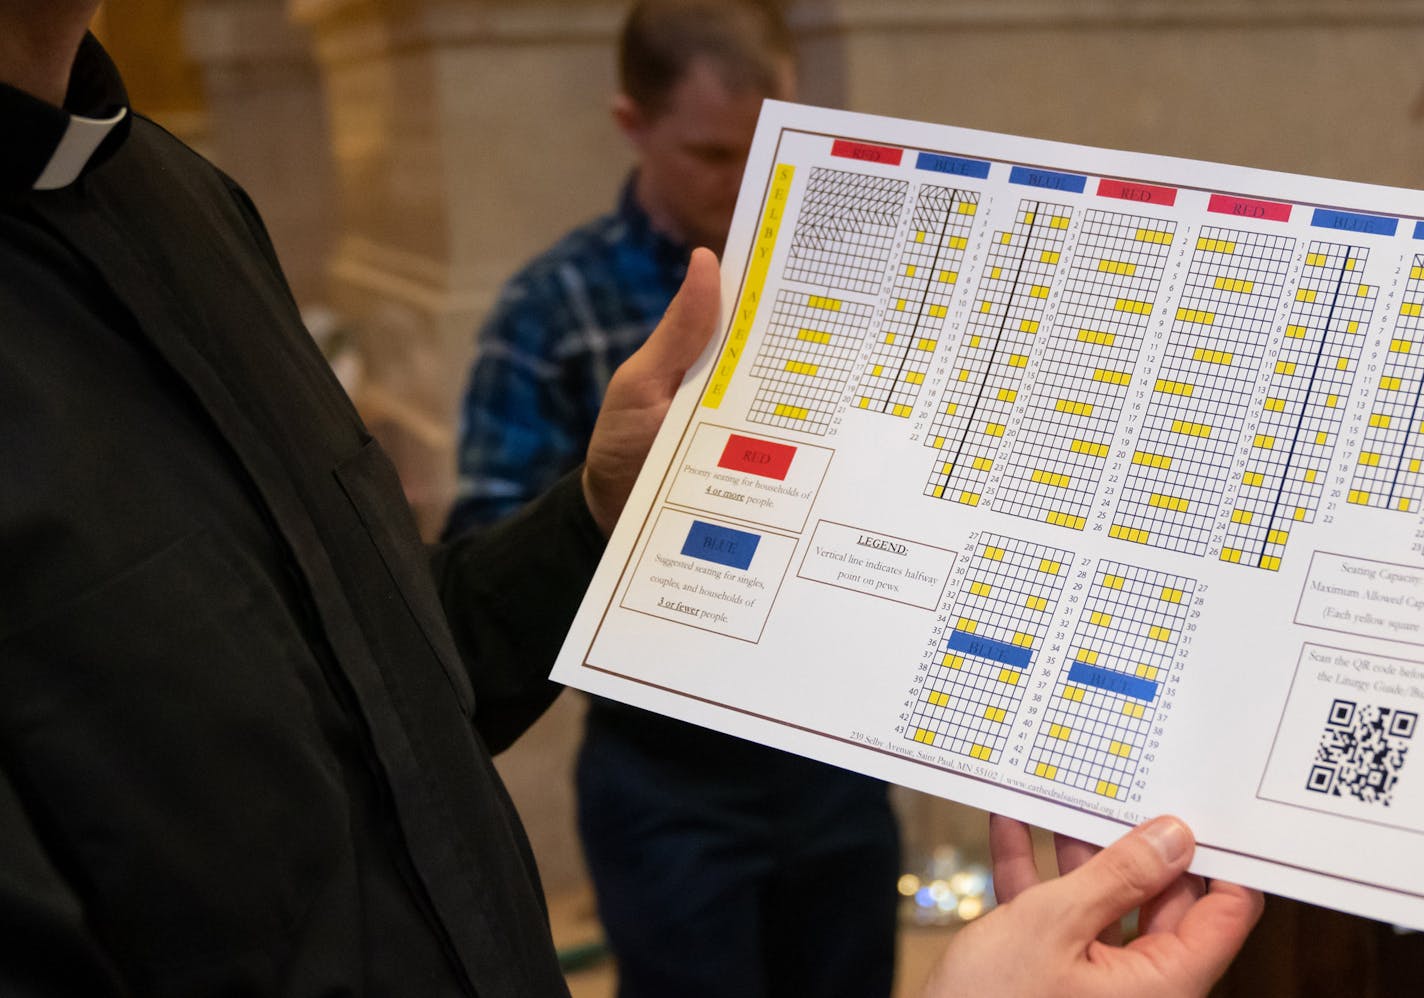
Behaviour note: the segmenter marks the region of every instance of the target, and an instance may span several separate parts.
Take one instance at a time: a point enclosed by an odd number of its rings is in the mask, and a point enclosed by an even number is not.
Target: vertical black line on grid
[[[1392,504],[1400,475],[1404,466],[1409,443],[1409,436],[1419,412],[1421,397],[1424,393],[1424,372],[1420,372],[1420,378],[1411,407],[1409,419],[1405,426],[1400,442],[1398,459],[1390,485],[1390,490],[1387,496],[1385,504],[1387,508]]]
[[[936,235],[936,245],[934,257],[930,268],[931,278],[923,282],[923,291],[917,307],[915,322],[909,337],[909,344],[903,352],[893,381],[891,390],[887,392],[886,398],[882,405],[881,413],[888,411],[894,386],[898,384],[916,339],[924,313],[925,303],[929,296],[934,273],[937,269],[944,246],[944,236],[947,231],[954,208],[962,192],[954,189],[945,210],[941,229]]]
[[[995,337],[994,344],[984,370],[984,375],[979,384],[973,407],[966,421],[953,459],[950,463],[950,476],[956,472],[966,442],[984,395],[1009,317],[1009,311],[1016,299],[1023,269],[1034,229],[1039,219],[1041,203],[1031,202],[1031,217],[1015,272],[1012,286]]]
[[[1266,525],[1256,566],[1260,567],[1264,559],[1287,480],[1318,372],[1349,263],[1354,247],[1346,246],[1329,309],[1323,327],[1319,344],[1301,405],[1300,412],[1293,431],[1290,447],[1280,474],[1279,484]]]

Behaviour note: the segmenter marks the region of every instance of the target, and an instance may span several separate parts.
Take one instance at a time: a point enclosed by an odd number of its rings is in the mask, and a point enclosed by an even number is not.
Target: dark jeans
[[[619,966],[619,998],[783,998],[879,998],[890,995],[893,975],[899,858],[898,835],[884,784],[839,769],[663,719],[652,719],[639,736],[624,734],[630,718],[620,713],[610,725],[596,709],[591,715],[577,770],[580,830],[604,928]]]

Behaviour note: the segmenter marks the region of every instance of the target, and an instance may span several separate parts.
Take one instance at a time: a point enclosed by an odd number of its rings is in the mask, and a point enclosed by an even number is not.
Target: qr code
[[[1388,806],[1418,720],[1418,714],[1337,699],[1332,704],[1307,783],[1307,790],[1339,797],[1353,797],[1361,801]]]

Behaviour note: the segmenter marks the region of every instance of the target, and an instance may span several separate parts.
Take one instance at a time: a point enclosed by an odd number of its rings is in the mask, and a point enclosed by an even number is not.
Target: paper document
[[[1197,872],[1417,928],[1424,916],[1424,676],[1424,193],[1127,153],[769,102],[762,115],[723,264],[723,327],[679,394],[558,661],[557,681],[1103,844],[1156,813],[1180,814],[1198,835]]]

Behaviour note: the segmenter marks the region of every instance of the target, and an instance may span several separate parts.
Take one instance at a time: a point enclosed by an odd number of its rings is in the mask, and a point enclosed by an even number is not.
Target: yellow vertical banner
[[[715,409],[719,407],[737,367],[753,327],[789,195],[795,168],[789,164],[779,164],[776,168],[741,295],[738,302],[728,338],[702,401],[704,407]]]

